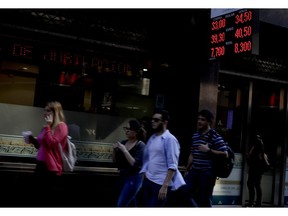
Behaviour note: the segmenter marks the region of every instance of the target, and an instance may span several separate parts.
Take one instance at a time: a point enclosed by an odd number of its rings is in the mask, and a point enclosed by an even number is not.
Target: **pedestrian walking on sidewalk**
[[[32,134],[24,138],[26,143],[32,143],[38,151],[36,157],[35,182],[35,186],[37,195],[35,197],[35,202],[42,206],[43,204],[51,207],[59,205],[61,201],[61,197],[59,193],[59,188],[61,188],[61,179],[63,163],[59,148],[59,142],[64,150],[64,152],[67,148],[67,144],[66,142],[68,134],[68,128],[65,122],[65,118],[61,103],[57,101],[48,102],[44,109],[44,125],[41,131],[37,136],[36,139]]]
[[[178,141],[174,135],[167,129],[168,123],[170,119],[169,114],[166,110],[156,110],[153,115],[151,121],[152,129],[154,133],[149,139],[145,148],[143,160],[143,166],[140,172],[143,174],[144,179],[142,189],[143,193],[144,207],[162,207],[166,206],[171,190],[176,190],[186,184],[181,174],[178,169],[178,163],[180,152],[180,146]]]
[[[135,207],[137,206],[137,195],[142,185],[142,176],[139,172],[142,166],[143,154],[145,146],[144,139],[145,141],[146,132],[138,120],[130,120],[127,126],[123,128],[127,139],[120,142],[116,142],[113,146],[113,152],[112,157],[113,161],[117,166],[120,172],[120,194],[117,203],[117,207],[127,207],[131,205]]]

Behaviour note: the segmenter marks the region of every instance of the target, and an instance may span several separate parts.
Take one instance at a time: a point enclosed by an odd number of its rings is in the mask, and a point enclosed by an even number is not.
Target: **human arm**
[[[112,147],[113,149],[112,156],[112,160],[115,164],[117,159],[116,158],[116,154],[118,150],[118,143],[113,143]]]
[[[139,173],[142,174],[143,178],[144,179],[146,171],[147,171],[148,166],[149,162],[149,158],[148,149],[150,144],[149,139],[147,143],[144,147],[142,161],[142,167]]]
[[[135,164],[135,160],[131,154],[130,154],[125,145],[118,141],[119,142],[114,143],[113,146],[113,150],[112,159],[115,164],[117,161],[117,152],[122,152],[129,164],[132,166]]]
[[[121,150],[129,164],[132,166],[134,165],[135,161],[135,160],[126,148],[126,146],[119,142],[117,142],[118,148],[120,150]]]
[[[178,169],[178,163],[180,152],[180,146],[177,139],[173,136],[170,137],[164,140],[164,152],[167,164],[168,169],[164,180],[162,186],[159,191],[158,195],[158,199],[165,199],[167,195],[168,186],[170,186],[177,169]]]
[[[190,171],[192,167],[193,157],[192,153],[190,153],[188,158],[186,167],[184,176],[186,176],[189,171]]]
[[[171,169],[168,169],[167,174],[165,178],[161,188],[160,189],[158,195],[158,199],[160,200],[164,200],[166,198],[167,194],[167,192],[169,184],[173,178],[175,174],[176,171]]]
[[[206,136],[207,140],[205,144],[199,144],[197,149],[203,152],[209,153],[214,156],[217,156],[224,157],[228,158],[228,151],[227,144],[224,140],[222,136],[214,130],[212,128],[207,134]]]
[[[29,135],[29,142],[33,144],[36,149],[39,149],[39,144],[37,140],[33,135]]]
[[[141,166],[142,164],[143,154],[145,145],[142,141],[138,141],[135,147],[135,154],[132,155],[126,148],[124,144],[118,143],[118,147],[123,153],[125,157],[129,164],[133,167]]]
[[[198,151],[199,150],[203,152],[207,152],[211,154],[225,157],[228,157],[228,152],[226,151],[222,151],[213,149],[209,147],[208,143],[204,144],[200,144],[198,147]]]
[[[248,153],[248,157],[250,157],[251,156],[254,149],[254,146],[252,146],[249,151]]]
[[[269,160],[267,154],[265,152],[263,155],[263,158],[267,166],[270,166]]]
[[[124,150],[126,151],[123,151],[123,153],[129,164],[132,166],[134,165],[136,160],[135,160],[128,150]]]
[[[49,125],[45,125],[43,131],[44,129],[44,134],[43,139],[46,141],[42,144],[48,149],[55,148],[59,149],[58,148],[59,143],[62,143],[64,139],[66,140],[68,133],[68,129],[67,125],[63,122],[61,122],[55,127],[54,132],[53,134],[52,131]]]

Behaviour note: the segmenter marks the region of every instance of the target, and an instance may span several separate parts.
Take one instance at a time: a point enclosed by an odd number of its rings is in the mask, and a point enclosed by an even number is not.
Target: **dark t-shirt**
[[[265,156],[263,155],[264,156],[259,155],[262,153],[257,153],[254,151],[253,150],[251,154],[248,158],[248,160],[249,172],[256,173],[263,173],[265,169],[265,162],[263,157]]]
[[[128,151],[135,160],[135,162],[133,166],[130,165],[125,156],[121,150],[118,150],[116,153],[116,161],[118,168],[120,172],[120,176],[124,177],[133,175],[138,174],[142,166],[143,156],[143,154],[145,146],[144,142],[140,141],[138,141],[135,146],[131,149]],[[120,143],[124,144],[128,141],[126,140],[125,140]]]

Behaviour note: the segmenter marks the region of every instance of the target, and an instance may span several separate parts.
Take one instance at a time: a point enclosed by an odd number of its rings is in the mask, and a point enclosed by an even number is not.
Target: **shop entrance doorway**
[[[285,99],[287,94],[286,92],[287,84],[270,80],[258,79],[252,78],[248,76],[236,76],[232,74],[220,72],[219,78],[217,111],[215,128],[222,133],[237,154],[236,161],[234,169],[238,170],[230,180],[239,185],[239,189],[233,192],[239,197],[239,201],[242,206],[246,205],[248,201],[247,174],[248,169],[246,156],[252,139],[256,132],[262,135],[264,144],[264,148],[272,165],[270,170],[264,173],[262,177],[262,200],[264,206],[280,206],[284,205],[285,180],[286,156],[285,140],[287,135],[285,130],[286,126],[286,116],[287,102]]]

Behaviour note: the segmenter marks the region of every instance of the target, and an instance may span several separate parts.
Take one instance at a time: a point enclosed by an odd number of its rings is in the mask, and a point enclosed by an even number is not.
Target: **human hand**
[[[24,138],[24,140],[26,144],[30,144],[31,143],[30,138],[30,137],[32,134],[32,132],[30,131],[23,131],[22,134]]]
[[[184,175],[185,178],[188,174],[190,170],[185,170]]]
[[[46,122],[47,125],[51,125],[53,121],[53,115],[51,114],[47,115],[44,117],[44,118]]]
[[[126,148],[125,145],[121,144],[123,143],[118,142],[118,148],[123,152],[128,150]]]
[[[118,142],[112,144],[113,149],[117,149],[118,147]]]
[[[209,149],[208,143],[204,144],[200,144],[198,147],[198,151],[199,150],[203,152],[209,152],[210,151],[210,147]]]
[[[158,196],[158,200],[165,200],[167,195],[168,187],[169,186],[162,185],[162,186],[159,191]]]

